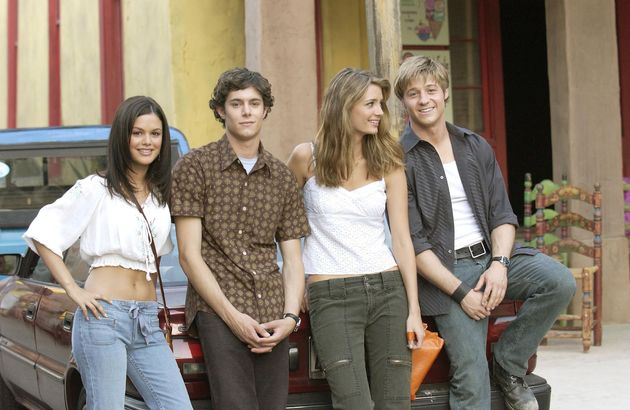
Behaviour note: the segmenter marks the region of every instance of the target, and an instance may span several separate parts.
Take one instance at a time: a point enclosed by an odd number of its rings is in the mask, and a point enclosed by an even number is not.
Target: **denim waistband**
[[[137,323],[138,328],[144,339],[146,344],[149,344],[149,338],[151,334],[151,319],[157,314],[158,308],[158,303],[155,301],[144,301],[122,300],[113,300],[110,307],[124,313],[128,314],[130,319]]]
[[[101,305],[107,306],[111,306],[119,310],[126,312],[133,308],[137,309],[141,311],[148,310],[158,310],[159,306],[157,301],[145,301],[123,300],[112,300],[112,304],[104,303]]]
[[[399,270],[394,270],[370,274],[366,274],[343,278],[338,278],[320,281],[309,284],[308,287],[309,292],[329,292],[331,295],[345,292],[346,289],[350,289],[358,287],[371,286],[382,286],[387,287],[403,285],[402,277]]]

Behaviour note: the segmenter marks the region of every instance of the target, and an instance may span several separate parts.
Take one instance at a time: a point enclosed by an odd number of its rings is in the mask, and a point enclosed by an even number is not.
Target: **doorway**
[[[526,2],[515,0],[501,0],[500,5],[505,115],[509,195],[514,211],[518,216],[521,224],[523,216],[523,189],[524,173],[531,172],[534,183],[546,178],[553,178],[547,55],[545,9],[545,0],[530,0]]]

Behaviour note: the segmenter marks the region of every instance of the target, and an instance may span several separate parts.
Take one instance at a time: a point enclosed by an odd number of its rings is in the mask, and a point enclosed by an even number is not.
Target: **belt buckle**
[[[468,246],[471,256],[474,259],[484,255],[487,253],[485,246],[483,241],[478,242],[478,243]],[[481,245],[481,252],[476,254],[473,248],[477,247],[477,245]]]

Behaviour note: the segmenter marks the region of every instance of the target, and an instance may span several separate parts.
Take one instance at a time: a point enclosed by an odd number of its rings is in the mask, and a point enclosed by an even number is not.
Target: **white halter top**
[[[384,180],[375,181],[351,191],[341,187],[324,187],[317,184],[314,176],[306,181],[303,189],[306,212],[312,233],[305,239],[303,255],[305,273],[310,275],[321,274],[339,275],[376,273],[391,269],[397,264],[386,242],[385,225],[386,194]]]

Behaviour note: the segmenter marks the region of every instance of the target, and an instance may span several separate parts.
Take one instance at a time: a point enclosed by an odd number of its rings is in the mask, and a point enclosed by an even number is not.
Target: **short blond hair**
[[[449,88],[449,76],[448,71],[445,66],[436,60],[425,56],[420,55],[407,58],[401,65],[394,83],[394,91],[397,97],[402,100],[406,89],[409,87],[410,83],[419,77],[425,79],[429,77],[433,77],[444,92]]]

